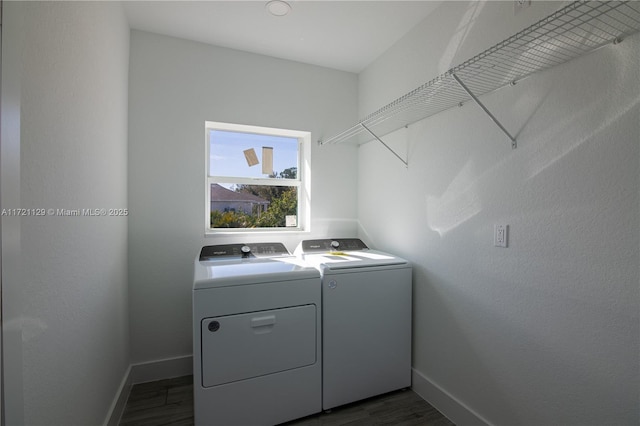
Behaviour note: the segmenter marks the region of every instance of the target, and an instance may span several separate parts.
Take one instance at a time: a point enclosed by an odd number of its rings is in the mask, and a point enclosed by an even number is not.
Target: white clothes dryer
[[[317,268],[322,274],[322,328],[323,344],[322,405],[324,410],[384,393],[411,386],[411,320],[412,298],[412,267],[408,261],[390,254],[369,249],[360,239],[322,239],[301,241],[295,251],[303,260]]]
[[[204,246],[194,264],[193,309],[194,413],[196,425],[273,425],[306,416],[321,411],[321,302],[320,275],[317,269],[305,265],[289,253],[282,243],[260,243],[251,245],[236,244]]]

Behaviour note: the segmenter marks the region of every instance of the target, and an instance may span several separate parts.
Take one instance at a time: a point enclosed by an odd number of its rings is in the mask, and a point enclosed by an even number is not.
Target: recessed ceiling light
[[[266,5],[267,10],[274,16],[284,16],[288,14],[291,10],[291,6],[287,2],[280,0],[271,0]]]

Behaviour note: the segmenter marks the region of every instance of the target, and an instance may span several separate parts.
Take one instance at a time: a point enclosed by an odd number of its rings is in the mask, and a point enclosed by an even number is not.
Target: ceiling
[[[267,1],[235,0],[231,1],[125,1],[124,6],[127,17],[132,28],[249,52],[357,73],[361,71],[409,31],[439,5],[441,1],[415,0],[411,1],[391,0],[381,1],[294,0],[288,1],[292,10],[288,15],[279,17],[271,15],[266,8]]]

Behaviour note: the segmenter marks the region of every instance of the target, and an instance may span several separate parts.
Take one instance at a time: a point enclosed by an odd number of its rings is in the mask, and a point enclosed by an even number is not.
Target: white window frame
[[[234,234],[248,233],[246,234],[284,232],[310,232],[310,167],[311,133],[306,131],[291,130],[248,125],[205,121],[205,141],[206,145],[205,166],[205,235]],[[217,130],[273,136],[280,136],[298,139],[298,154],[297,179],[232,177],[228,176],[210,176],[210,130]],[[250,228],[211,228],[210,217],[211,212],[210,208],[211,183],[232,183],[254,185],[292,186],[298,188],[298,214],[296,227]]]

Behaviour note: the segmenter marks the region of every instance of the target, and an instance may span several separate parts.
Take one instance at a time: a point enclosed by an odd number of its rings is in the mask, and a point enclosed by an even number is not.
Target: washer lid
[[[319,278],[318,270],[291,256],[279,258],[256,258],[222,261],[201,261],[197,259],[194,266],[194,290],[238,285],[259,284],[273,282],[298,280],[312,278]]]
[[[387,266],[398,265],[407,265],[410,263],[406,260],[390,254],[373,250],[359,251],[330,252],[315,254],[308,254],[304,256],[304,260],[308,263],[320,269],[327,269],[334,270],[356,268]]]

